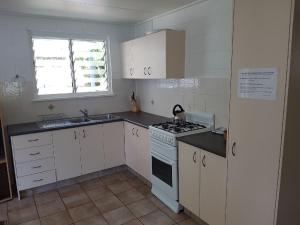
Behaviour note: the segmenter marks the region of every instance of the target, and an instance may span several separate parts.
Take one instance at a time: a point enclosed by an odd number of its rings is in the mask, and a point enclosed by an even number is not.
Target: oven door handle
[[[156,158],[161,161],[167,164],[172,165],[175,163],[162,155],[156,152],[151,152],[151,156]]]
[[[159,141],[152,138],[150,144],[151,142],[151,148],[157,149],[158,148],[163,148],[169,150],[173,150],[178,148],[172,145],[169,145]]]

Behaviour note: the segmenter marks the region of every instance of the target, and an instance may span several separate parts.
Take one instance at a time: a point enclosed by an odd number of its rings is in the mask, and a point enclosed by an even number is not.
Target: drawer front
[[[31,161],[40,159],[52,157],[53,155],[53,147],[52,145],[48,145],[46,146],[36,147],[28,149],[18,150],[20,151],[15,151],[14,154],[15,162],[18,163]]]
[[[56,175],[55,170],[51,170],[53,171],[49,171],[36,174],[22,177],[18,178],[18,185],[19,191],[28,189],[44,185],[56,182]]]
[[[19,177],[30,175],[42,172],[53,170],[55,169],[54,164],[54,157],[53,157],[45,159],[32,161],[24,163],[21,163],[16,165],[17,175]]]
[[[25,135],[17,136],[12,137],[12,145],[14,150],[29,148],[39,146],[48,145],[52,144],[52,134],[48,132],[44,132],[46,133],[38,133]]]

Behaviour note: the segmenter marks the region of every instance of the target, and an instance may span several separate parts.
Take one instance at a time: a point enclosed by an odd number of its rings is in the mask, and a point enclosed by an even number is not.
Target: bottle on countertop
[[[131,111],[136,113],[139,112],[140,112],[140,110],[139,106],[135,97],[135,95],[134,90],[130,98],[131,104]]]

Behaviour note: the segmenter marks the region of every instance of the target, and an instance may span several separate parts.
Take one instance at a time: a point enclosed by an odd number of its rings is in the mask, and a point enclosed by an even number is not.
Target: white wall
[[[229,110],[229,82],[231,70],[232,37],[233,17],[233,4],[232,0],[206,0],[172,12],[156,17],[151,20],[135,25],[135,37],[142,36],[147,32],[166,28],[186,31],[186,66],[185,79],[179,80],[171,80],[137,81],[136,86],[137,94],[140,100],[141,108],[144,111],[158,114],[166,116],[171,116],[172,106],[177,103],[182,104],[187,111],[199,111],[212,112],[216,114],[216,126],[228,126]]]
[[[96,114],[110,112],[124,111],[129,109],[129,95],[134,87],[132,81],[127,81],[121,78],[121,70],[120,43],[133,38],[133,27],[128,25],[118,25],[90,22],[55,19],[51,19],[35,17],[29,17],[6,15],[1,14],[0,19],[0,82],[10,81],[17,73],[26,79],[23,95],[19,97],[5,97],[5,109],[7,124],[35,121],[39,119],[38,115],[60,113],[64,113],[68,116],[75,116],[79,115],[78,110],[81,108],[87,108],[91,114]],[[113,81],[113,90],[116,96],[110,97],[101,97],[80,99],[43,102],[32,102],[35,89],[32,62],[32,51],[30,45],[30,38],[28,34],[28,29],[37,32],[51,32],[61,35],[70,34],[74,36],[85,37],[85,36],[98,38],[109,37],[110,39],[112,73]],[[50,103],[56,107],[52,110],[47,109]]]

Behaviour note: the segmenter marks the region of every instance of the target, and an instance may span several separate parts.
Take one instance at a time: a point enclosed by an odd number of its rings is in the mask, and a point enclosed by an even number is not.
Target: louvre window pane
[[[74,71],[76,82],[76,90],[78,93],[85,92],[108,91],[107,63],[105,41],[87,41],[73,40],[72,45],[74,65]]]
[[[73,93],[70,61],[69,40],[51,39],[33,38],[33,47],[35,67],[37,87],[38,91],[38,95],[60,94]]]

